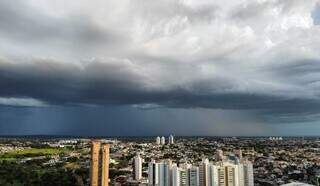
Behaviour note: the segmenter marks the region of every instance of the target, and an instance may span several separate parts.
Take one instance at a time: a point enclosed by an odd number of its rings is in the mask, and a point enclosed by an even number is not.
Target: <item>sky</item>
[[[59,0],[52,1],[46,0],[0,0],[0,135],[45,135],[129,136],[178,135],[235,136],[304,135],[320,135],[320,0],[231,0],[227,1],[197,0],[98,0],[94,1],[84,0],[71,1]]]

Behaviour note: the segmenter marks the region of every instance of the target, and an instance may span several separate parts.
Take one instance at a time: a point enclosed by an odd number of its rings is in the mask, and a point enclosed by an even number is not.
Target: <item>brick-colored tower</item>
[[[108,186],[109,176],[109,146],[110,145],[106,144],[102,146],[102,173],[101,180],[102,186]]]
[[[109,174],[109,145],[107,144],[101,145],[101,141],[94,141],[92,142],[91,153],[91,161],[90,180],[90,185],[93,186],[108,186]]]

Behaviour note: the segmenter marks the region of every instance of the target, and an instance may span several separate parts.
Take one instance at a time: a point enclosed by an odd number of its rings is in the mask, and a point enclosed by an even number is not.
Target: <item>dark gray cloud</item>
[[[150,104],[173,108],[203,108],[236,110],[255,110],[266,116],[266,119],[285,115],[288,121],[294,121],[291,116],[300,117],[306,119],[316,119],[308,115],[314,115],[320,111],[320,100],[316,97],[310,97],[308,94],[297,97],[295,93],[285,95],[280,92],[269,92],[270,90],[263,92],[246,90],[248,91],[243,91],[237,88],[238,84],[227,78],[216,78],[206,80],[193,78],[186,84],[177,84],[165,87],[155,84],[151,80],[155,77],[143,75],[143,71],[136,71],[125,62],[111,60],[107,62],[93,61],[83,66],[42,59],[28,62],[22,64],[18,63],[0,62],[0,97],[33,98],[44,102],[49,105],[62,105],[66,106],[77,105],[95,105],[99,106],[118,105],[142,105],[146,105]],[[318,61],[303,61],[290,66],[284,65],[273,66],[275,69],[263,68],[281,79],[285,77],[287,82],[294,81],[298,84],[303,84],[307,89],[309,84],[314,84],[318,80],[316,76],[307,82],[302,76],[317,73],[320,67]],[[194,73],[197,73],[197,68],[194,68]]]
[[[124,107],[144,111],[168,109],[175,113],[184,113],[208,110],[215,110],[215,114],[241,112],[235,115],[245,115],[244,120],[254,123],[306,122],[318,120],[320,108],[320,63],[319,5],[317,0],[304,1],[296,0],[270,1],[218,1],[194,0],[182,1],[163,0],[159,1],[99,0],[92,2],[81,0],[75,2],[62,0],[48,1],[41,0],[25,1],[13,1],[5,0],[0,2],[0,103],[1,107],[17,106],[32,110],[31,115],[41,120],[40,114],[34,114],[35,110],[48,109],[45,113],[53,117],[56,112],[51,110],[73,108],[78,111],[70,111],[70,121],[76,123],[75,115],[86,112],[80,109],[97,107],[103,110],[106,107]],[[227,114],[222,114],[227,122],[229,118]],[[86,121],[91,122],[95,114]],[[135,124],[139,122],[140,118],[135,118]],[[64,124],[67,120],[55,122]],[[103,113],[98,116],[102,121]],[[128,121],[117,121],[122,124]],[[146,114],[141,118],[149,118]],[[205,128],[209,127],[205,121]]]

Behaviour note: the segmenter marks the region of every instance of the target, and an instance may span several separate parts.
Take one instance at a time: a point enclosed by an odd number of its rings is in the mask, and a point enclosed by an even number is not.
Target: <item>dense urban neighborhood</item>
[[[170,161],[170,166],[179,171],[190,170],[196,167],[201,167],[204,163],[213,167],[222,166],[219,161],[232,161],[237,163],[227,164],[234,166],[233,164],[244,165],[252,164],[252,168],[254,185],[280,185],[297,182],[314,185],[319,185],[320,177],[320,140],[315,137],[256,137],[175,137],[171,135],[167,137],[132,137],[91,139],[87,138],[36,137],[14,138],[0,138],[0,185],[90,185],[90,175],[92,163],[92,142],[97,140],[101,143],[110,145],[109,172],[109,185],[150,185],[152,171],[149,167],[167,165],[165,162]]]

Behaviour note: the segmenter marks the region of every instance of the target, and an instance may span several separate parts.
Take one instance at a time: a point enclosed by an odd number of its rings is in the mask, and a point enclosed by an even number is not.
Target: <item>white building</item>
[[[181,180],[180,176],[180,172],[182,168],[179,168],[175,163],[172,167],[172,186],[180,186],[180,178]]]
[[[156,138],[156,144],[159,145],[160,145],[161,141],[160,142],[160,137],[158,135]]]
[[[157,163],[153,160],[148,164],[148,185],[153,186],[158,185],[159,183],[159,164]]]
[[[199,186],[199,167],[196,167],[194,166],[188,169],[188,186]]]
[[[170,164],[167,163],[169,162],[163,162],[157,163],[153,160],[149,163],[148,168],[148,184],[154,186],[169,186],[170,182],[170,175],[171,173]]]
[[[165,137],[163,135],[161,138],[161,145],[165,145]]]
[[[186,186],[188,182],[188,173],[186,168],[178,167],[175,163],[172,167],[172,186]]]
[[[169,138],[169,144],[174,144],[174,139],[173,135],[170,135]]]
[[[177,165],[178,164],[172,164],[171,160],[163,161],[161,163],[157,163],[153,162],[149,163],[149,185],[158,186],[165,186],[169,185],[176,186],[254,186],[253,173],[253,168],[251,162],[247,161],[238,160],[234,161],[222,161],[211,163],[207,159],[203,159],[201,163],[197,166],[185,163]]]
[[[170,180],[169,173],[170,169],[169,168],[169,164],[165,162],[161,162],[160,164],[159,162],[159,186],[169,186]]]
[[[200,165],[199,166],[199,182],[200,186],[209,186],[209,160],[207,159],[203,159]]]
[[[209,164],[208,175],[209,173],[209,184],[207,185],[212,186],[218,186],[219,181],[218,178],[218,166],[211,164]]]
[[[133,169],[134,173],[133,178],[138,181],[139,180],[143,179],[142,178],[142,164],[143,160],[138,153],[137,156],[134,157],[134,160],[133,165],[134,165]]]
[[[253,166],[251,162],[247,161],[243,163],[243,171],[244,185],[247,186],[254,186],[253,168]]]

